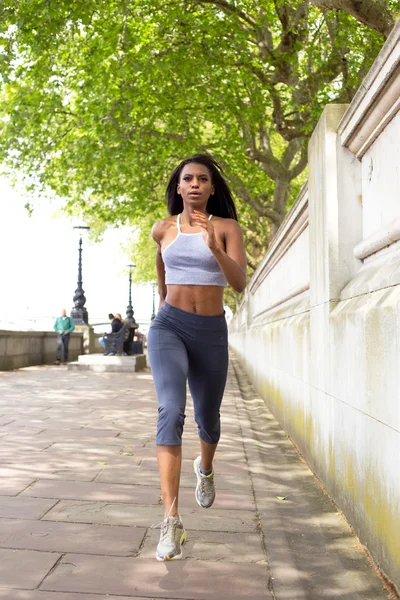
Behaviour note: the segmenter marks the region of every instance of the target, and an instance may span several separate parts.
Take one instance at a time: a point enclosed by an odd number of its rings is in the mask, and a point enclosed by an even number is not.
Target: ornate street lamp
[[[82,239],[83,233],[88,231],[91,228],[87,226],[75,226],[72,228],[79,231],[78,263],[78,276],[77,287],[73,299],[74,305],[71,311],[71,317],[76,325],[88,325],[88,312],[85,306],[86,300],[82,286]]]
[[[132,268],[136,267],[136,263],[132,263],[126,266],[129,268],[129,297],[128,304],[126,312],[126,316],[127,320],[133,321],[133,311],[131,294],[132,280]]]
[[[155,314],[155,289],[156,285],[157,285],[155,281],[152,282],[152,310],[151,321],[153,321],[156,315]]]

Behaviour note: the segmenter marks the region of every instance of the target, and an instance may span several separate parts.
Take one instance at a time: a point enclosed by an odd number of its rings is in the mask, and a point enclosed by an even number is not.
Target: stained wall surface
[[[327,105],[309,144],[309,179],[248,286],[239,310],[230,324],[230,344],[245,365],[257,389],[296,444],[383,571],[400,588],[400,201],[400,27],[398,23],[350,106]]]

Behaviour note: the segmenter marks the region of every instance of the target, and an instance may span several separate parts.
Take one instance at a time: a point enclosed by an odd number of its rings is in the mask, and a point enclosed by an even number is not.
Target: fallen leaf
[[[282,496],[277,496],[276,498],[279,500],[284,501],[282,500],[286,500],[286,497]]]

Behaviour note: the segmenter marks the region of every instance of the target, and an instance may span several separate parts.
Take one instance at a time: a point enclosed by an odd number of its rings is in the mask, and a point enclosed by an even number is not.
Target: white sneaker
[[[214,470],[208,475],[203,474],[200,470],[201,462],[201,456],[198,456],[194,461],[194,471],[196,475],[197,479],[197,484],[195,493],[195,497],[197,502],[201,507],[206,508],[211,507],[215,499]]]
[[[156,552],[156,559],[159,561],[167,561],[182,558],[182,552],[181,545],[187,540],[187,534],[184,528],[180,517],[166,517],[161,524],[160,540],[159,541]]]

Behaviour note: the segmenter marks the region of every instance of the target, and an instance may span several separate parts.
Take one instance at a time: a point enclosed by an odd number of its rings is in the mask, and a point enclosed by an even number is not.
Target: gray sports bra
[[[166,273],[166,284],[189,285],[212,285],[225,287],[227,283],[226,279],[211,251],[203,240],[202,233],[188,234],[182,233],[180,227],[180,213],[177,217],[177,235],[171,243],[163,250],[162,255]],[[213,217],[210,214],[209,220]]]

